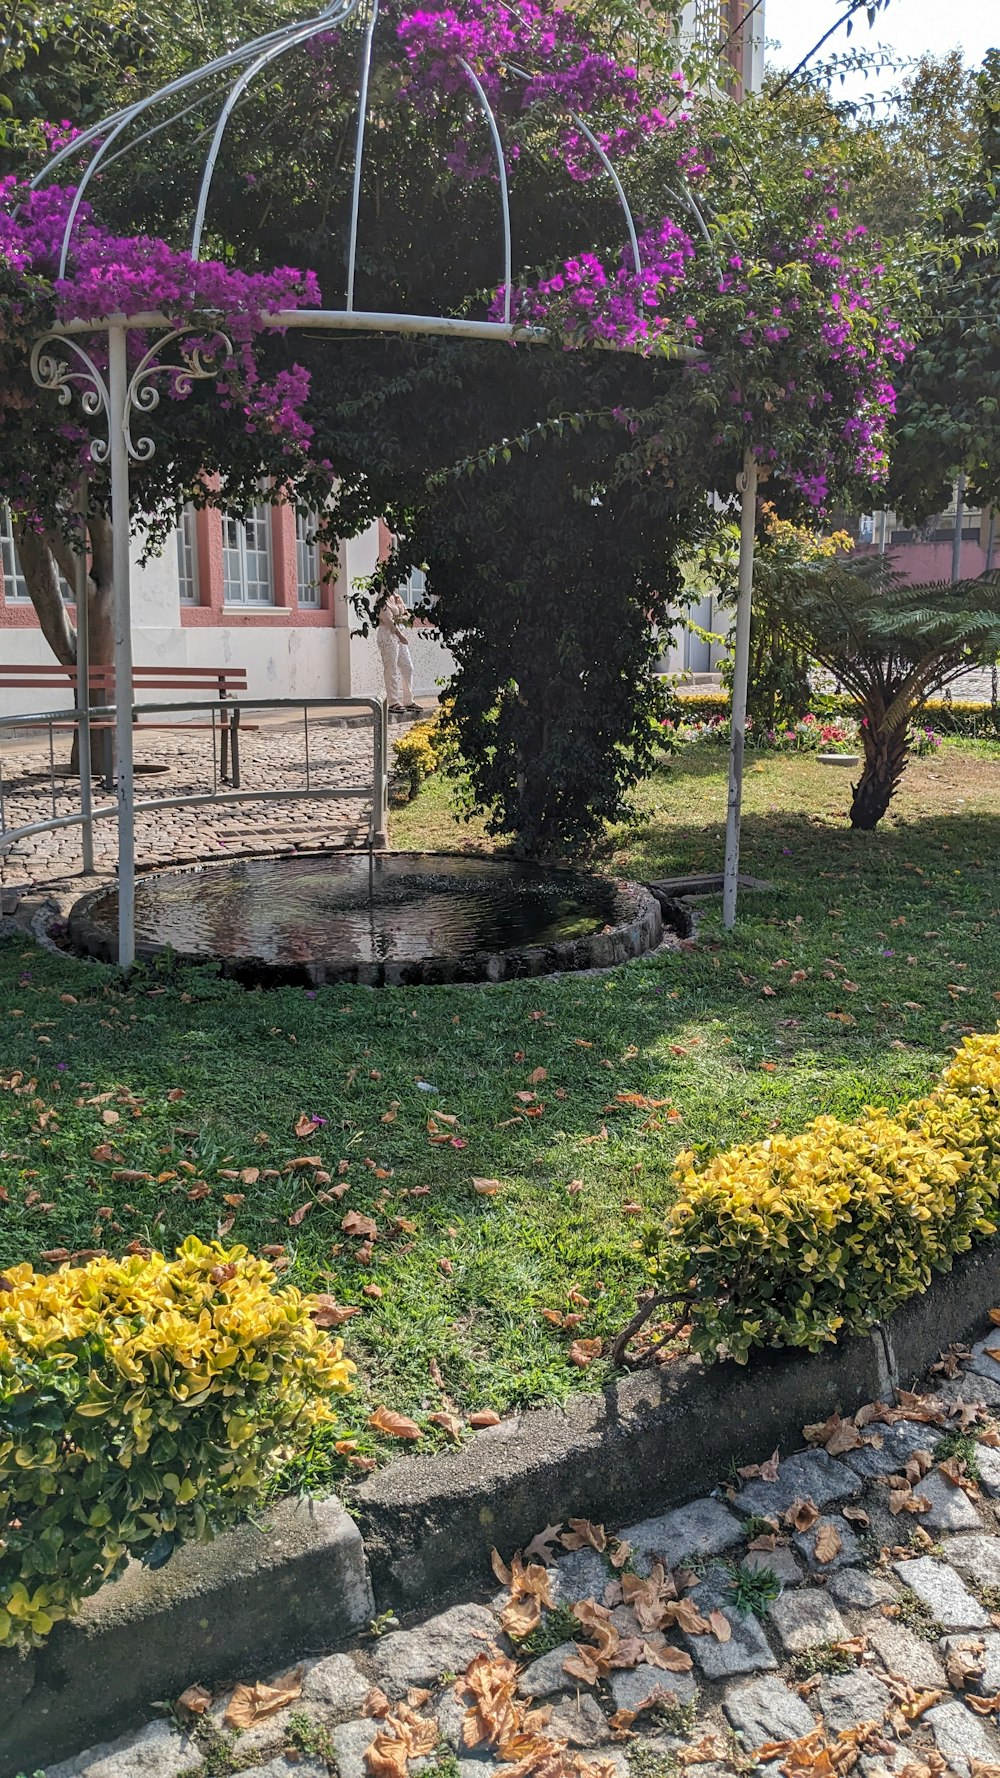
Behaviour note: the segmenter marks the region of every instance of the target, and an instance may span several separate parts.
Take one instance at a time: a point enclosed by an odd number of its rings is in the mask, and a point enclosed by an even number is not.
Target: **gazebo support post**
[[[94,875],[94,839],[92,809],[93,803],[91,734],[89,710],[90,702],[89,599],[87,549],[88,478],[84,476],[79,484],[77,506],[80,523],[80,534],[75,577],[76,628],[77,638],[76,658],[77,678],[78,746],[82,823],[82,875]]]
[[[133,729],[133,669],[131,624],[129,463],[126,431],[128,394],[127,333],[123,316],[112,317],[108,332],[108,374],[111,492],[115,610],[115,684],[118,827],[119,965],[124,970],[134,963],[135,845]]]
[[[747,448],[738,484],[741,500],[739,571],[731,709],[731,728],[723,901],[723,923],[726,930],[733,930],[736,920],[739,868],[741,810],[744,767],[746,712],[749,671],[753,565],[756,521],[757,463],[752,449]]]

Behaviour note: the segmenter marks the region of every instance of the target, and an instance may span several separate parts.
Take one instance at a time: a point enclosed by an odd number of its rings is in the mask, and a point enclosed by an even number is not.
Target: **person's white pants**
[[[390,705],[396,704],[407,705],[412,703],[412,684],[413,668],[410,650],[406,642],[400,642],[384,625],[377,629],[377,642],[382,659],[386,696]]]

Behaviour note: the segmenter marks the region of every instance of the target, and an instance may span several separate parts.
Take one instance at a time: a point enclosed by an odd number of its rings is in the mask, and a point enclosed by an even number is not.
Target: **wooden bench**
[[[247,672],[243,667],[133,667],[133,686],[136,693],[162,690],[216,696],[221,704],[247,691]],[[78,668],[53,662],[40,665],[22,664],[0,664],[0,689],[57,689],[78,694]],[[239,734],[241,713],[238,707],[220,712],[220,778],[227,780],[231,758],[233,788],[240,788]],[[114,667],[94,666],[88,674],[89,704],[113,703],[115,688]],[[162,719],[133,719],[136,729],[171,729],[181,726],[199,730],[214,727],[213,723],[170,721],[165,712]],[[109,743],[114,726],[112,719],[91,718],[91,728],[103,731]],[[109,748],[105,768],[106,789],[112,789],[112,771]],[[53,727],[77,728],[70,711]],[[0,717],[0,727],[17,726],[18,717]]]

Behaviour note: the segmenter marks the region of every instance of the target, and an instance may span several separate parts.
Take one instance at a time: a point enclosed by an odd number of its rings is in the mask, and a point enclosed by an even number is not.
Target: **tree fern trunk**
[[[865,758],[861,778],[853,788],[853,799],[850,814],[851,826],[866,831],[872,831],[886,813],[906,766],[908,755],[908,730],[905,726],[888,731],[881,730],[870,717],[862,730]]]

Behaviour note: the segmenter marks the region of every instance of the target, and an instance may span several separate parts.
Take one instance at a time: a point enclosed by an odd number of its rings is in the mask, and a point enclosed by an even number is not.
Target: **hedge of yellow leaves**
[[[679,1155],[674,1176],[679,1195],[667,1219],[673,1250],[667,1263],[673,1288],[692,1291],[692,1344],[709,1362],[724,1354],[744,1363],[754,1347],[795,1346],[815,1351],[844,1333],[860,1333],[921,1291],[975,1240],[994,1235],[1000,1182],[1000,1034],[967,1038],[932,1093],[892,1114],[874,1108],[853,1124],[822,1116],[798,1136],[779,1135],[721,1153],[699,1168],[690,1152]]]
[[[273,1269],[240,1247],[207,1246],[192,1236],[171,1261],[160,1253],[117,1260],[103,1258],[43,1275],[22,1264],[0,1276],[0,1644],[35,1644],[133,1556],[159,1563],[184,1538],[206,1538],[217,1526],[237,1519],[257,1500],[275,1455],[291,1453],[316,1425],[333,1417],[329,1398],[349,1391],[353,1365],[311,1319],[312,1300],[291,1288],[276,1289]]]

